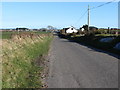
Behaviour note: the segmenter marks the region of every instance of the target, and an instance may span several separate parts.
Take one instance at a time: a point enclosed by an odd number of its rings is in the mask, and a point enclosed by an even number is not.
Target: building
[[[67,33],[68,34],[73,33],[77,33],[79,31],[72,26],[68,28],[62,28],[64,29],[60,32],[63,33]]]
[[[27,28],[16,28],[16,31],[29,31],[29,29]]]
[[[85,31],[83,30],[88,31],[88,25],[83,25],[83,27],[79,29],[82,31]],[[95,31],[99,29],[98,28],[93,26],[89,26],[89,30],[91,31]]]

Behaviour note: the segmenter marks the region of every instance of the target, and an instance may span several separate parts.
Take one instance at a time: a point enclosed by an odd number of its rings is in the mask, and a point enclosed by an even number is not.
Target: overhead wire
[[[108,2],[107,2],[103,4],[97,6],[89,9],[90,10],[98,8],[111,3],[117,0],[113,0]],[[77,21],[75,24],[75,25],[85,16],[88,11],[88,8]]]
[[[86,14],[88,10],[87,9],[77,21],[75,24],[77,24]]]
[[[90,8],[90,10],[98,8],[111,3],[117,0],[113,0],[109,2],[107,2],[105,3],[92,8]]]

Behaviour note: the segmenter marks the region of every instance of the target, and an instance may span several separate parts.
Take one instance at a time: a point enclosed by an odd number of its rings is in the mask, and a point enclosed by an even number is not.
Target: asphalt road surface
[[[92,49],[74,42],[71,42],[65,39],[62,39],[56,36],[52,43],[49,58],[50,62],[49,63],[49,74],[47,80],[48,88],[118,88],[118,59],[106,53],[95,51],[97,50]]]

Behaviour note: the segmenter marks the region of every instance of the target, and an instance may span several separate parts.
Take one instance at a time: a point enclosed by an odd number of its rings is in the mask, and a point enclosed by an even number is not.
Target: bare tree
[[[52,26],[50,25],[47,26],[48,30],[53,31],[56,29]]]

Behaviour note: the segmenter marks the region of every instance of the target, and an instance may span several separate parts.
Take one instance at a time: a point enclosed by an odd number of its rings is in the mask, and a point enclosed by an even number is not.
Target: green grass
[[[0,32],[0,39],[11,39],[11,35],[13,34],[17,34],[19,33],[16,31],[2,31],[4,32]],[[47,32],[37,31],[28,31],[26,32],[18,32],[20,33],[27,33],[40,34],[49,34],[51,32]]]
[[[44,60],[45,59],[41,57],[46,54],[47,54],[48,50],[49,50],[49,46],[52,39],[52,35],[50,36],[46,35],[41,41],[41,39],[37,37],[33,39],[27,38],[20,41],[19,40],[14,42],[9,40],[5,41],[7,42],[3,41],[3,74],[3,78],[2,87],[5,88],[41,88],[42,86],[41,78],[41,74],[44,69],[44,67],[40,65],[41,64],[37,62],[43,62]],[[5,45],[4,43],[5,42]]]
[[[0,35],[0,39],[10,39],[13,32],[1,32]]]

